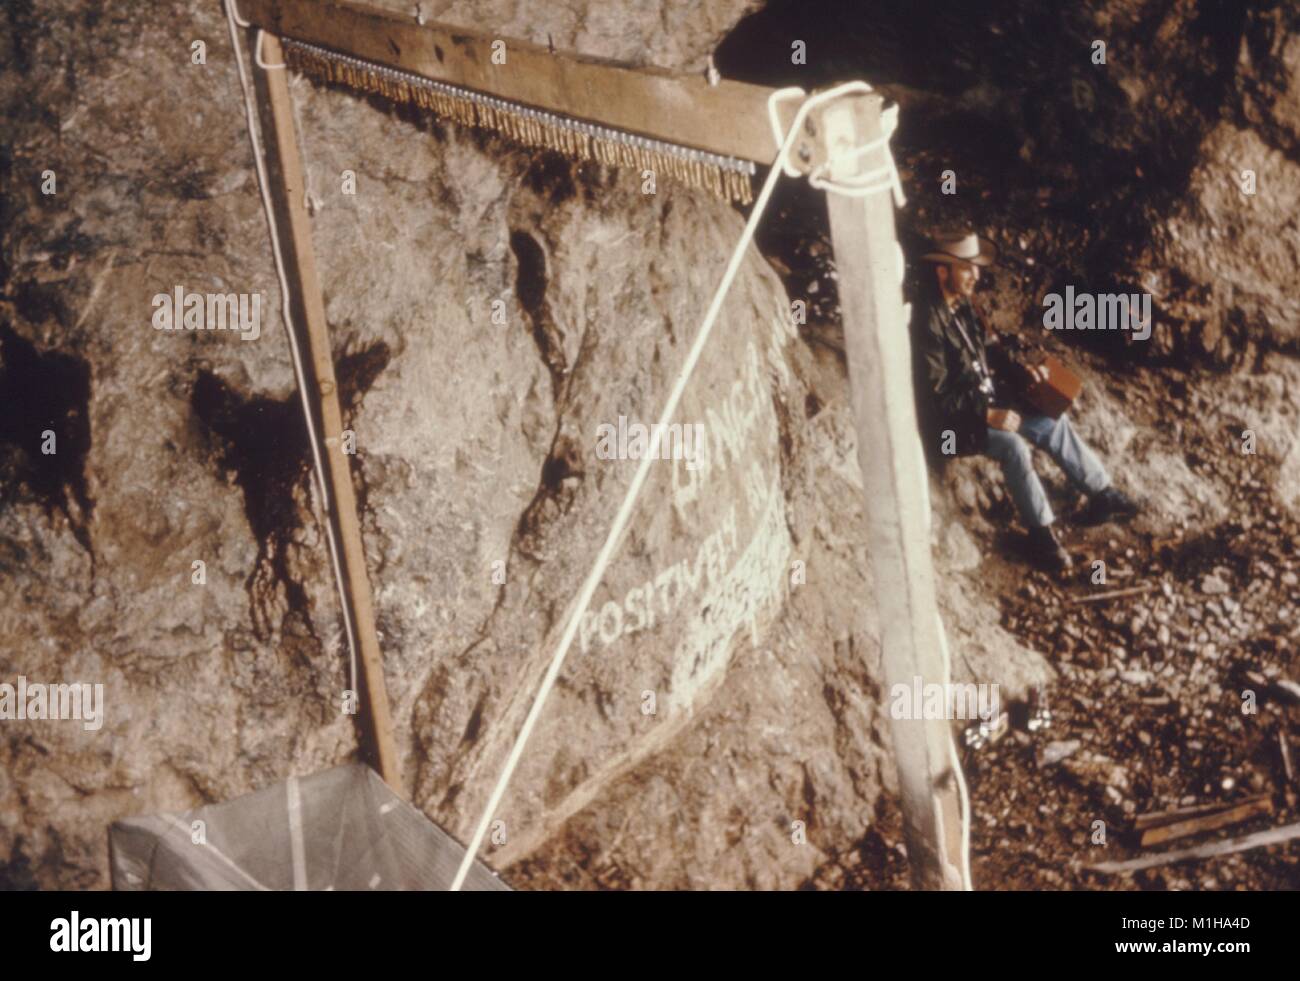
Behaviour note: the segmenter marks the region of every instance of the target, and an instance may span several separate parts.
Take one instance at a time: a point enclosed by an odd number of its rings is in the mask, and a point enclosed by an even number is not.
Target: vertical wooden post
[[[255,71],[261,132],[265,135],[269,189],[290,293],[289,302],[296,335],[305,342],[303,372],[310,402],[317,413],[319,431],[325,446],[320,448],[333,507],[327,517],[337,534],[346,595],[360,660],[358,681],[362,751],[387,784],[400,795],[405,795],[393,732],[361,532],[347,454],[342,447],[342,421],[331,348],[304,197],[306,186],[296,136],[285,68],[269,68]],[[282,47],[277,38],[267,33],[262,39],[262,60],[269,65],[283,65]],[[251,49],[256,53],[256,31],[250,31]]]
[[[946,640],[937,610],[930,547],[927,474],[915,416],[910,341],[903,307],[892,198],[888,191],[853,197],[828,191],[828,206],[839,288],[860,467],[863,473],[869,546],[882,634],[882,660],[887,692],[901,682],[910,692],[917,684],[948,683]],[[919,889],[969,889],[965,792],[949,720],[890,719],[913,882]],[[880,97],[863,95],[834,100],[822,112],[822,138],[831,161],[882,136]],[[832,178],[840,181],[880,168],[887,158],[884,147],[878,152],[841,157],[832,169]]]

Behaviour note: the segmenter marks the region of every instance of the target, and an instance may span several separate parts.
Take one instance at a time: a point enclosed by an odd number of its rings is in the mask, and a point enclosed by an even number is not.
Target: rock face
[[[0,99],[10,140],[0,253],[0,465],[0,682],[103,684],[103,728],[62,721],[0,722],[0,885],[105,887],[105,826],[119,816],[194,808],[350,759],[356,732],[340,705],[351,673],[227,27],[215,4],[173,0],[127,11],[74,0],[7,6]],[[601,433],[655,420],[742,225],[732,208],[664,181],[648,196],[635,175],[521,151],[504,141],[297,79],[291,82],[346,423],[357,435],[354,469],[402,764],[414,803],[455,836],[469,837],[637,464],[598,453]],[[789,888],[815,880],[855,845],[879,860],[854,883],[898,883],[892,769],[853,429],[833,327],[789,327],[790,268],[749,255],[675,421],[707,435],[704,459],[658,461],[502,807],[505,837],[485,855],[516,887]],[[913,201],[902,234],[960,219],[1005,222],[997,326],[1016,324],[1059,277],[1141,284],[1157,294],[1160,356],[1254,367],[1206,394],[1178,379],[1180,406],[1234,445],[1250,427],[1283,501],[1299,501],[1295,342],[1297,24],[1293,6],[1120,0],[1061,15],[1033,2],[1000,5],[986,37],[936,1],[809,19],[803,4],[756,4],[742,0],[673,4],[420,2],[423,15],[603,56],[696,72],[728,30],[764,83],[813,85],[854,75],[890,82],[904,109],[899,155]],[[936,566],[957,680],[1000,684],[1007,699],[1059,676],[1043,657],[1004,630],[986,545],[1011,510],[991,463],[965,460],[931,485]],[[1196,469],[1220,443],[1188,445],[1160,405],[1172,378],[1138,373],[1113,386],[1101,359],[1076,417],[1086,438],[1161,496],[1151,529],[1224,520],[1231,486]],[[154,330],[155,298],[177,290],[258,296],[261,332]],[[950,164],[952,132],[991,133],[958,162],[964,197],[939,199],[937,173]],[[1109,69],[1079,63],[1045,86],[1043,68],[1111,37]],[[781,78],[793,37],[808,42],[808,70]],[[1243,196],[1237,177],[1254,168],[1261,193]],[[745,32],[767,23],[770,52]]]
[[[340,702],[350,674],[228,34],[209,3],[107,13],[71,3],[12,7],[3,100],[15,134],[5,238],[4,385],[21,406],[3,434],[1,673],[6,680],[104,685],[102,729],[65,721],[7,722],[0,745],[0,875],[9,886],[106,886],[105,826],[119,816],[194,807],[348,759],[356,737]],[[573,164],[299,80],[292,83],[344,410],[358,442],[354,465],[396,728],[413,801],[455,835],[468,837],[637,464],[596,454],[600,426],[654,421],[741,228],[737,214],[711,198],[664,184],[647,196],[633,175]],[[827,849],[860,839],[887,784],[873,611],[846,409],[809,396],[816,365],[793,329],[781,283],[756,253],[745,263],[679,414],[707,434],[702,459],[659,461],[501,810],[507,839],[488,856],[517,885],[796,886]],[[669,67],[695,67],[745,4],[697,4],[675,21],[599,4],[552,5],[541,18],[505,3],[438,4],[428,15]],[[257,295],[261,332],[155,330],[156,297],[176,290]],[[809,846],[792,843],[793,821],[805,822]],[[191,63],[191,41],[206,41],[205,64]],[[44,430],[55,432],[56,453],[41,453]]]

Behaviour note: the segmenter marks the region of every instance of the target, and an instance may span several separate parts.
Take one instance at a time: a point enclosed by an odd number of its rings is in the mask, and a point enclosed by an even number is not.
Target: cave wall
[[[350,758],[356,735],[339,702],[348,679],[346,654],[228,35],[217,5],[175,2],[122,9],[72,1],[8,6],[1,99],[11,130],[2,248],[5,385],[39,368],[54,393],[3,433],[1,675],[105,685],[105,724],[95,732],[69,722],[6,723],[0,743],[0,877],[6,886],[106,887],[105,826],[122,815],[189,809]],[[293,90],[321,272],[347,423],[358,434],[355,473],[402,763],[416,803],[456,835],[471,830],[635,465],[595,457],[596,425],[656,415],[742,223],[728,205],[664,182],[648,197],[634,176],[538,154],[296,78]],[[877,711],[876,637],[858,500],[845,490],[844,410],[807,397],[812,357],[786,324],[787,299],[776,276],[754,252],[744,265],[680,415],[714,430],[708,469],[659,464],[501,811],[508,839],[486,855],[518,885],[794,886],[826,852],[859,839],[892,781]],[[710,2],[645,13],[632,4],[437,4],[428,15],[666,67],[694,68],[747,4]],[[175,288],[261,294],[261,335],[154,330],[152,297]],[[61,442],[51,460],[32,434],[49,426]],[[809,846],[791,843],[792,821],[807,823]],[[192,40],[207,41],[207,64],[190,63]],[[56,194],[40,193],[44,170],[56,172]],[[355,172],[357,194],[343,194],[342,171]],[[806,585],[790,581],[794,561],[804,562]]]
[[[179,0],[123,9],[74,0],[13,1],[2,12],[0,98],[9,140],[0,156],[0,393],[20,408],[0,428],[0,678],[103,682],[108,706],[102,731],[47,721],[0,729],[0,883],[11,886],[106,886],[105,826],[122,815],[193,808],[350,758],[356,733],[339,705],[348,665],[226,25],[218,4]],[[295,78],[292,84],[346,421],[358,434],[355,475],[403,766],[415,804],[456,835],[468,836],[633,470],[595,455],[596,425],[655,416],[742,223],[730,206],[662,181],[652,197],[632,175],[563,160]],[[783,325],[789,295],[811,286],[750,254],[682,408],[681,421],[706,423],[718,448],[707,472],[658,465],[501,811],[507,839],[485,853],[518,887],[790,887],[888,821],[893,796],[851,414],[825,324],[794,334]],[[1120,0],[1067,10],[1012,0],[956,11],[932,3],[864,5],[809,17],[803,5],[722,0],[668,4],[421,2],[424,15],[620,60],[698,72],[715,45],[725,73],[777,85],[869,77],[904,106],[897,147],[912,205],[900,218],[905,245],[934,224],[1000,216],[999,327],[1023,320],[1036,296],[1063,277],[1151,288],[1167,325],[1157,358],[1261,365],[1228,385],[1228,411],[1282,433],[1292,420],[1295,301],[1284,289],[1297,257],[1296,12],[1293,4]],[[1052,679],[1049,663],[1005,634],[981,584],[980,501],[998,482],[978,469],[934,497],[936,563],[957,678],[1001,683],[1009,697]],[[1100,385],[1080,410],[1082,432],[1165,488],[1169,512],[1214,521],[1226,504],[1148,424],[1125,422],[1121,390]],[[261,294],[259,338],[153,330],[151,297],[175,287]],[[1064,61],[1096,36],[1111,39],[1106,74]],[[1296,441],[1265,443],[1297,501]],[[975,193],[939,198],[937,175],[949,165]],[[1243,199],[1231,175],[1247,164],[1257,169],[1262,195]],[[806,71],[789,66],[790,38],[809,42]],[[193,40],[207,41],[207,64],[190,63]],[[808,845],[791,842],[792,821],[806,822]],[[57,432],[58,453],[41,453],[44,430]],[[57,194],[41,193],[44,170],[56,172]]]

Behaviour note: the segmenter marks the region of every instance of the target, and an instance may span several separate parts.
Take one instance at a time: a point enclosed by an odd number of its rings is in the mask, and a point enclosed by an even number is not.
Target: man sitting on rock
[[[1137,505],[1115,487],[1097,457],[1076,434],[1065,414],[1056,419],[1025,408],[1022,415],[1012,408],[1028,384],[1049,378],[1047,366],[1024,367],[1012,359],[997,337],[990,338],[970,302],[982,268],[992,264],[993,244],[973,233],[937,236],[932,251],[919,257],[933,267],[923,271],[922,293],[914,305],[912,331],[919,415],[928,450],[951,456],[983,453],[998,461],[1029,537],[1031,555],[1036,564],[1051,571],[1068,571],[1073,562],[1053,531],[1054,514],[1032,463],[1031,443],[1049,453],[1074,484],[1091,498],[1080,519],[1090,524],[1137,514]]]

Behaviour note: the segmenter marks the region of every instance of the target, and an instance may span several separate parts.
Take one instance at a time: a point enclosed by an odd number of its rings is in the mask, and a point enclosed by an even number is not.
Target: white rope
[[[357,692],[357,660],[353,629],[333,523],[330,519],[333,507],[308,394],[301,354],[290,311],[290,296],[277,226],[269,193],[269,187],[242,50],[238,36],[237,25],[248,26],[248,22],[240,20],[233,0],[225,0],[229,29],[244,100],[247,125],[264,211],[268,225],[282,298],[282,316],[288,335],[292,360],[309,436],[325,519],[326,533],[341,604],[350,656],[350,691]]]
[[[907,204],[889,144],[890,139],[897,127],[898,106],[891,106],[881,112],[882,136],[859,146],[848,152],[836,155],[816,167],[809,175],[810,186],[824,191],[850,197],[864,197],[885,190],[892,190],[895,204],[900,210]],[[885,157],[885,165],[847,179],[831,180],[826,176],[837,166],[859,158],[880,149]]]
[[[566,628],[465,853],[450,889],[456,892],[461,888],[549,694],[555,683],[576,635],[582,616],[586,611],[625,529],[654,460],[649,454],[643,456],[604,543],[578,595]],[[734,249],[699,330],[666,401],[656,431],[665,431],[674,416],[686,386],[707,342],[724,300],[738,272],[745,253],[763,216],[776,183],[782,174],[787,156],[809,112],[824,102],[853,91],[871,90],[863,82],[850,82],[815,95],[804,102],[784,138],[738,242]],[[797,89],[780,89],[770,97],[769,111],[774,116],[774,103],[804,91]]]
[[[254,58],[256,65],[264,70],[286,69],[286,65],[283,63],[275,65],[271,65],[264,62],[261,54],[264,35],[264,31],[259,28],[254,49]]]
[[[889,142],[898,125],[899,106],[891,106],[881,112],[882,136],[822,163],[809,174],[810,185],[817,189],[850,197],[863,197],[885,190],[892,190],[896,206],[900,209],[906,206],[906,202]],[[884,166],[846,180],[833,181],[826,176],[835,168],[877,150],[882,150],[885,158]],[[768,118],[777,146],[781,145],[783,138],[778,111],[779,104],[794,98],[806,97],[805,91],[797,86],[776,91],[768,100]],[[853,92],[870,93],[874,91],[868,83],[858,81],[843,84],[830,91],[843,95]],[[787,156],[780,165],[787,176],[798,177],[803,174]],[[820,105],[824,92],[808,100]],[[801,126],[804,113],[796,120]]]

